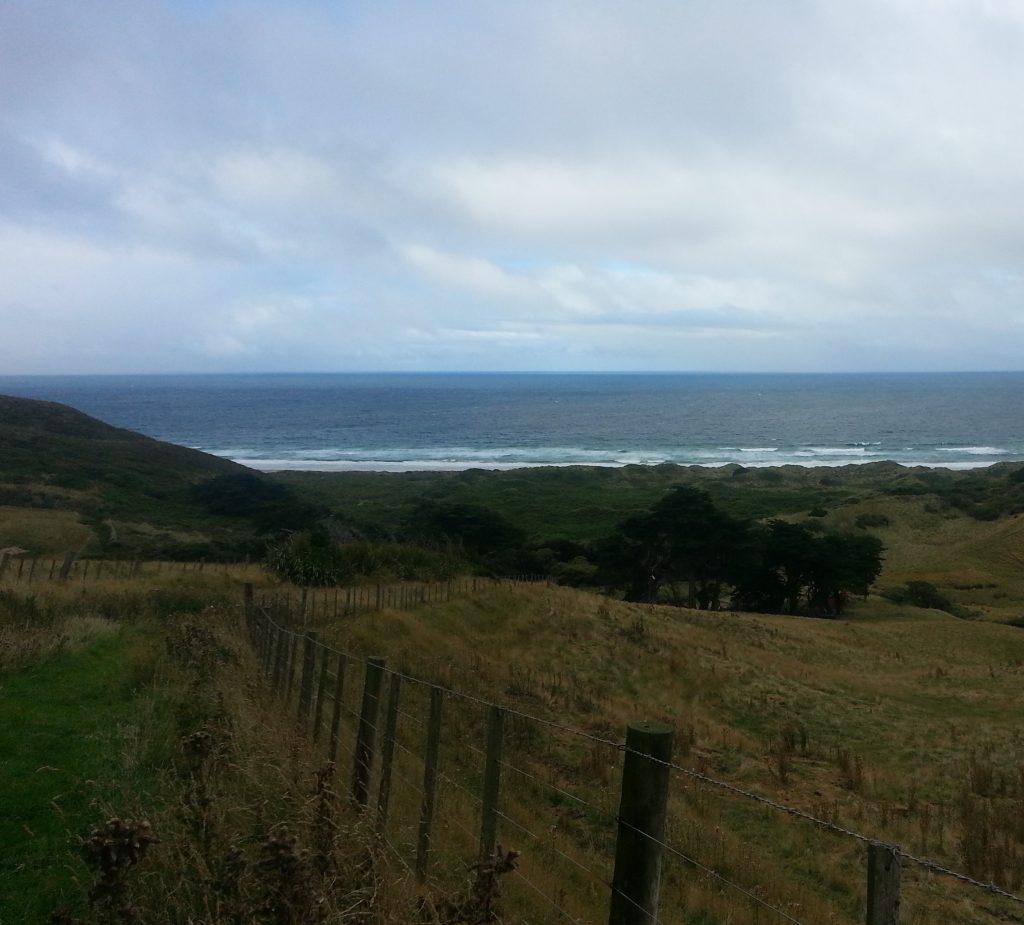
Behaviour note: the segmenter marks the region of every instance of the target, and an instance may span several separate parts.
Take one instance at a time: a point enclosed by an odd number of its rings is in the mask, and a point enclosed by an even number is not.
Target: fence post
[[[272,678],[272,685],[275,694],[280,697],[282,684],[284,680],[287,661],[288,641],[288,635],[283,628],[277,627],[275,634],[275,655]]]
[[[899,848],[873,841],[868,844],[867,883],[867,904],[866,925],[899,925],[901,866]]]
[[[268,615],[264,612],[253,609],[253,621],[259,621],[262,627],[260,635],[263,651],[263,663],[265,678],[271,678],[275,667],[275,651],[274,644],[276,640],[276,635]]]
[[[8,553],[5,549],[0,552],[0,577],[2,577],[6,569],[8,562]]]
[[[436,797],[441,730],[443,690],[436,686],[431,688],[429,713],[424,761],[423,793],[417,843],[416,876],[420,882],[425,881],[428,872],[431,835]]]
[[[649,925],[657,920],[664,832],[670,770],[667,763],[671,760],[673,731],[670,726],[657,722],[643,721],[629,724],[627,728],[611,899],[608,925]]]
[[[293,632],[290,636],[287,663],[285,701],[286,704],[290,703],[293,695],[295,674],[299,635]]]
[[[386,660],[382,657],[367,658],[364,688],[353,763],[352,796],[358,807],[365,808],[368,804],[370,778],[373,764],[382,680]]]
[[[298,718],[305,728],[308,722],[313,690],[313,678],[315,667],[317,634],[313,632],[306,632],[304,639],[303,664],[300,684],[298,706]]]
[[[313,742],[318,744],[320,737],[323,713],[324,699],[329,658],[326,649],[322,654],[316,698],[313,727]]]
[[[64,557],[59,574],[59,579],[63,581],[67,580],[71,572],[71,570],[75,560],[75,553],[72,551],[67,551]]]
[[[334,695],[334,704],[332,714],[330,737],[330,760],[336,764],[339,739],[339,733],[343,702],[345,675],[347,660],[345,654],[340,654],[338,660],[336,671]]]
[[[504,711],[496,705],[492,705],[489,709],[481,814],[480,857],[482,861],[488,860],[494,855],[496,843],[498,801],[500,782],[504,718]]]
[[[402,676],[394,672],[390,678],[387,710],[381,756],[381,773],[378,791],[377,820],[377,831],[382,834],[386,828],[391,785],[391,775],[393,762]]]
[[[253,583],[246,582],[243,587],[243,601],[244,615],[247,622],[251,621],[253,611],[254,593]]]

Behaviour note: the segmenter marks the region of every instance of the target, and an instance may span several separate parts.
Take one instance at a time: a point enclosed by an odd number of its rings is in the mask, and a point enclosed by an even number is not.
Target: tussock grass
[[[631,719],[661,719],[675,726],[677,762],[1017,890],[1022,873],[1022,734],[1016,721],[1024,659],[1024,632],[992,621],[969,620],[871,598],[843,621],[696,611],[629,604],[559,587],[515,585],[403,611],[359,612],[334,621],[327,607],[309,615],[322,639],[351,652],[387,655],[390,666],[617,742]],[[81,620],[81,632],[52,655],[37,651],[31,662],[44,666],[108,640],[126,639],[114,603],[133,601],[165,636],[173,627],[209,628],[224,659],[198,675],[161,642],[120,689],[144,692],[105,740],[122,780],[90,814],[87,799],[64,829],[85,837],[111,819],[149,822],[159,840],[125,879],[133,908],[153,910],[159,894],[182,898],[177,920],[211,921],[271,900],[256,875],[270,855],[296,871],[304,890],[400,922],[421,896],[401,866],[414,858],[427,700],[424,688],[405,686],[395,787],[388,848],[368,837],[365,822],[344,807],[362,676],[354,663],[348,682],[338,766],[326,790],[338,795],[332,855],[345,873],[326,883],[313,862],[325,749],[295,735],[293,703],[283,707],[252,683],[252,659],[234,621],[242,580],[254,580],[266,592],[287,590],[252,570],[212,567],[184,571],[144,564],[132,578],[92,579],[13,592]],[[605,917],[621,752],[513,717],[508,728],[503,813],[498,842],[522,853],[517,870],[505,877],[503,904],[531,920],[550,921],[554,910],[535,887],[584,922]],[[669,840],[674,847],[803,921],[853,923],[863,920],[863,846],[678,775],[674,777]],[[431,902],[464,894],[478,821],[472,794],[479,793],[485,710],[449,696],[446,700]],[[664,905],[690,921],[764,922],[768,914],[700,870],[674,857],[666,862]],[[909,866],[905,871],[904,922],[992,923],[1002,911],[995,900]],[[920,542],[940,575],[943,559],[967,562],[971,543],[985,584],[1001,568],[1000,587],[1016,594],[1008,563],[986,564],[992,547],[1015,549],[1014,522],[976,523],[973,532],[951,517],[949,530],[964,528],[959,550]],[[81,917],[96,873],[77,864],[79,906],[68,913]],[[230,900],[206,888],[238,873]]]
[[[409,612],[356,615],[318,629],[330,640],[352,651],[389,654],[390,665],[617,741],[630,719],[661,719],[676,727],[681,763],[733,783],[1014,889],[1022,873],[1016,806],[1023,740],[1016,713],[1024,659],[1024,635],[1014,628],[871,601],[850,621],[690,611],[619,603],[565,588],[517,587]],[[672,803],[675,846],[807,921],[859,921],[864,897],[863,847],[680,778]],[[594,817],[575,818],[544,789],[510,783],[511,814],[535,834],[557,832],[587,866],[604,869],[618,777],[615,755],[573,741],[556,743],[528,726],[512,733],[515,763],[524,770],[599,807]],[[715,921],[757,922],[751,903],[676,865],[666,883],[672,900]],[[906,873],[906,922],[936,922],[958,891],[911,868]],[[524,849],[523,872],[552,887],[567,873],[549,847],[539,868],[527,848],[532,839],[511,829],[516,847]],[[452,703],[454,739],[482,742],[482,718],[459,718],[466,708]],[[984,893],[971,914],[960,908],[958,922],[990,922]]]

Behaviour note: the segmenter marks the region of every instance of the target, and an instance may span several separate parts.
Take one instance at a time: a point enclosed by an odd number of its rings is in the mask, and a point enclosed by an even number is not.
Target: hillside
[[[476,849],[489,703],[507,710],[497,844],[521,853],[501,892],[497,922],[605,921],[625,723],[659,720],[675,729],[660,921],[679,925],[864,922],[866,837],[901,846],[903,853],[903,923],[981,925],[1020,921],[1019,908],[991,891],[921,867],[920,857],[1019,894],[1024,875],[1018,709],[1024,631],[872,599],[845,621],[699,611],[619,602],[546,584],[479,581],[305,591],[270,581],[254,567],[180,571],[149,562],[135,575],[65,583],[0,576],[0,629],[10,643],[4,673],[7,743],[0,776],[13,810],[3,835],[26,863],[0,875],[0,913],[21,921],[30,906],[40,918],[59,900],[85,912],[87,886],[100,872],[64,847],[116,817],[156,837],[137,867],[115,872],[140,921],[323,921],[323,910],[381,924],[416,920],[425,900],[438,909],[462,894]],[[390,818],[380,839],[346,800],[354,779],[353,743],[371,654],[387,660],[389,715],[395,718]],[[421,885],[405,872],[418,856],[428,721],[438,692],[442,697],[437,805],[429,872]],[[257,600],[292,630],[247,643],[240,619],[241,581],[255,583]],[[268,899],[291,903],[288,918],[262,918]],[[101,904],[72,922],[107,922]],[[382,754],[370,778],[371,805],[376,806]],[[319,655],[300,641],[307,628],[319,633]],[[203,918],[212,902],[227,910],[221,919]],[[71,678],[80,696],[70,695],[56,678]],[[424,921],[491,921],[439,916]]]
[[[51,402],[0,396],[0,547],[16,545],[36,553],[55,552],[71,547],[91,554],[130,555],[161,553],[168,557],[190,557],[243,548],[255,531],[245,512],[239,517],[218,510],[197,488],[215,479],[240,480],[245,484],[267,481],[263,477],[231,461],[112,426],[69,407]]]

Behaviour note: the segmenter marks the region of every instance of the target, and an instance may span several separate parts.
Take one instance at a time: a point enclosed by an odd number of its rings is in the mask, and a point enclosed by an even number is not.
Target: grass
[[[75,867],[59,860],[67,855],[69,838],[80,833],[94,802],[111,798],[113,780],[119,776],[119,731],[133,719],[139,687],[144,684],[153,653],[149,642],[131,628],[98,622],[71,646],[1,677],[3,692],[0,702],[0,773],[3,782],[5,812],[0,817],[0,841],[17,864],[0,871],[0,921],[43,921],[60,900],[74,889]]]
[[[79,516],[72,511],[30,509],[0,505],[0,549],[13,546],[28,550],[33,553],[60,553],[67,549],[79,550],[92,538],[92,531],[79,521]]]
[[[660,719],[677,729],[677,762],[1017,891],[1024,885],[1019,687],[1024,667],[1024,631],[1004,624],[1024,611],[1024,519],[980,521],[921,494],[885,495],[866,473],[847,483],[817,485],[807,476],[753,482],[751,505],[822,503],[825,523],[855,529],[860,514],[884,514],[889,523],[870,527],[888,546],[881,588],[925,579],[977,617],[968,620],[871,596],[842,620],[706,612],[628,604],[565,588],[520,585],[430,599],[414,608],[335,614],[330,590],[309,596],[307,612],[323,641],[349,652],[386,655],[390,666],[614,742],[631,719]],[[66,831],[84,832],[102,820],[91,800],[120,814],[149,815],[159,838],[131,890],[132,901],[151,909],[161,893],[182,898],[177,920],[209,900],[200,889],[231,851],[246,860],[237,900],[245,910],[266,899],[255,877],[262,849],[287,824],[309,852],[315,843],[315,776],[325,753],[294,737],[295,702],[284,708],[253,683],[252,665],[232,614],[243,581],[255,582],[259,593],[300,593],[271,581],[256,568],[145,563],[131,576],[77,572],[64,584],[7,573],[0,582],[17,601],[20,615],[0,648],[17,654],[0,664],[6,696],[17,679],[22,732],[2,745],[22,763],[2,773],[51,787],[18,800],[57,826],[39,857],[53,865]],[[503,813],[501,844],[522,851],[521,869],[506,880],[504,904],[530,920],[548,920],[554,912],[531,885],[586,922],[606,916],[607,880],[621,752],[526,720],[511,719],[507,731]],[[670,844],[802,920],[850,925],[863,920],[863,846],[678,774],[672,778]],[[462,866],[475,852],[476,794],[487,713],[478,703],[446,697],[433,897],[453,896],[464,884]],[[411,682],[404,686],[390,839],[406,862],[412,860],[417,833],[427,692]],[[369,882],[378,921],[403,920],[416,896],[396,860],[375,856],[357,817],[337,815],[337,856],[373,858],[364,886],[347,874],[331,902],[352,901]],[[680,921],[751,923],[769,920],[747,900],[674,857],[666,865],[663,906]],[[909,866],[904,872],[904,922],[918,925],[942,921],[990,925],[1003,913],[995,899]],[[51,744],[28,733],[63,716],[46,698],[76,671],[110,702],[88,711],[97,739]],[[552,523],[576,510],[573,493],[601,482],[611,503],[602,515],[679,474],[621,472],[565,475]],[[200,678],[168,655],[163,635],[180,626],[208,627],[232,657]],[[186,737],[205,732],[221,736],[209,777],[210,810],[197,815],[199,779],[182,756]],[[350,663],[335,789],[343,793],[351,772],[350,740],[360,697],[361,667]],[[76,767],[74,780],[100,782],[80,787],[33,776],[42,765]],[[724,496],[750,477],[719,472],[711,481]],[[47,758],[51,748],[85,749],[80,766]],[[127,608],[147,614],[147,623],[124,627],[115,617]],[[485,490],[488,477],[464,472],[460,490]],[[135,661],[134,678],[113,680],[113,666]],[[301,884],[326,890],[306,866]],[[45,808],[57,792],[64,818]],[[39,876],[69,879],[40,862]],[[784,514],[802,520],[811,505]]]

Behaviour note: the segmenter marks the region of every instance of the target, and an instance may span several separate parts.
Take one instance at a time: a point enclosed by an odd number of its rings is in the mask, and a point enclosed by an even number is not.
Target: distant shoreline
[[[1024,460],[1005,459],[974,462],[958,461],[944,464],[877,459],[862,462],[766,463],[741,463],[728,462],[706,463],[664,461],[644,463],[630,462],[615,463],[575,462],[534,462],[506,463],[482,460],[475,463],[426,461],[386,462],[364,461],[257,460],[232,457],[222,457],[255,470],[268,473],[283,472],[345,473],[356,472],[408,473],[413,472],[461,472],[473,470],[498,471],[513,471],[519,469],[558,468],[603,468],[614,469],[636,466],[651,468],[664,465],[717,469],[739,464],[748,469],[777,469],[788,467],[811,469],[833,469],[882,463],[891,463],[907,469],[922,468],[961,471],[990,468],[1003,463],[1024,462]]]

